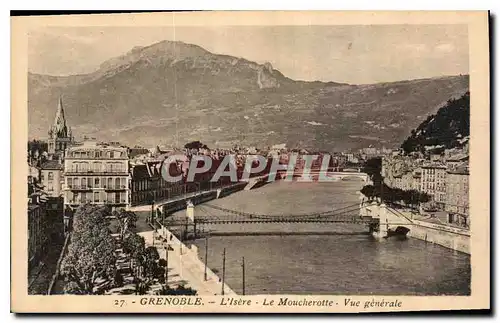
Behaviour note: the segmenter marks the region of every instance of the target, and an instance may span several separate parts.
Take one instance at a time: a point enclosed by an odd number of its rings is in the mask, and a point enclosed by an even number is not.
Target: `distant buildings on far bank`
[[[405,190],[414,189],[429,195],[432,199],[423,206],[423,210],[441,211],[447,214],[446,222],[469,228],[470,223],[469,202],[469,143],[464,139],[462,147],[449,149],[445,149],[442,154],[428,154],[414,153],[409,155],[397,154],[383,156],[382,162],[382,174],[384,181],[388,186]]]

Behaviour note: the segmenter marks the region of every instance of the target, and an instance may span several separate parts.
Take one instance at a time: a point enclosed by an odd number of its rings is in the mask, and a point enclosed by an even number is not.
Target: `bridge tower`
[[[189,232],[189,227],[193,225],[193,233],[195,238],[196,236],[196,226],[194,205],[192,201],[188,199],[186,209],[186,218],[184,234],[184,238],[187,239]]]
[[[379,207],[379,217],[380,215],[379,224],[379,237],[383,238],[387,237],[388,232],[389,228],[388,219],[387,208],[386,206],[383,202]]]

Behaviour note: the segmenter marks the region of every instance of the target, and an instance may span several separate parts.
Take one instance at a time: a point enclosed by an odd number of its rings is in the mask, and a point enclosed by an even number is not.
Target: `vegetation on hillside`
[[[401,146],[405,153],[418,152],[424,153],[427,149],[432,149],[432,147],[438,151],[459,146],[461,144],[460,139],[469,136],[470,132],[470,95],[468,91],[464,95],[457,99],[451,99],[447,101],[446,105],[439,109],[435,115],[431,115],[415,129],[412,131],[410,136],[405,140]]]

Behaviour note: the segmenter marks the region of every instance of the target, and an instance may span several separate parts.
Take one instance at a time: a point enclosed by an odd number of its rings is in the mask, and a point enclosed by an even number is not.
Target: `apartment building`
[[[447,171],[446,186],[446,205],[445,210],[449,215],[449,222],[465,226],[469,226],[469,168],[468,163],[464,163],[454,168]]]
[[[47,194],[52,197],[58,197],[62,194],[63,172],[63,165],[57,160],[48,160],[41,165],[40,170],[40,181],[44,188]]]
[[[438,208],[443,210],[446,203],[446,171],[447,169],[445,165],[438,163],[432,163],[421,166],[421,180],[420,191],[426,193],[431,196],[432,200]]]
[[[94,141],[89,140],[78,146],[71,147],[66,151],[64,179],[64,204],[73,208],[85,203],[110,205],[112,209],[129,206],[130,184],[128,149],[125,147],[115,146],[104,144],[99,144]]]

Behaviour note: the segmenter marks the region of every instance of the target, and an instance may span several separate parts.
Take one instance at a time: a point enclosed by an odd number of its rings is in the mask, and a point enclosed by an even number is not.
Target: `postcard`
[[[186,12],[60,15],[12,17],[12,52],[11,311],[18,313],[218,313],[355,313],[490,309],[489,20],[488,11],[343,12],[329,11]]]

